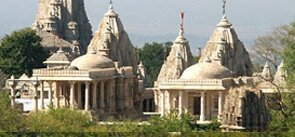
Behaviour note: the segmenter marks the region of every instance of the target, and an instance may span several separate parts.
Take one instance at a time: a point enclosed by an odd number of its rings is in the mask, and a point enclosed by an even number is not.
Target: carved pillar
[[[203,92],[201,92],[201,108],[200,121],[204,121],[205,119],[205,93]]]
[[[208,91],[207,93],[206,96],[207,94],[206,99],[206,115],[209,120],[211,118],[211,114],[210,114],[211,112],[210,108],[211,109],[210,105],[210,101],[211,95]]]
[[[222,115],[222,103],[223,99],[222,101],[223,96],[223,92],[220,91],[218,94],[218,120],[220,120]]]
[[[101,81],[100,84],[100,109],[103,110],[104,110],[105,106],[104,95],[104,81]]]
[[[78,89],[77,88],[78,92],[78,108],[81,109],[82,109],[82,98],[81,94],[82,96],[81,87],[81,83],[79,83],[81,82],[77,83]]]
[[[15,103],[16,105],[15,100],[15,85],[12,85],[10,86],[11,90],[11,106],[14,107],[15,107]]]
[[[165,105],[167,105],[167,113],[170,113],[171,107],[171,96],[169,92],[170,91],[166,91],[165,94],[167,95],[163,97],[165,97],[165,102],[166,100]]]
[[[96,80],[93,84],[93,93],[92,100],[93,104],[92,109],[95,110],[97,109],[97,82]]]
[[[75,100],[74,102],[75,98],[75,92],[74,94],[75,88],[75,82],[70,82],[70,108],[74,109],[75,107]]]
[[[116,108],[116,104],[115,101],[116,103],[115,96],[115,81],[114,80],[110,80],[109,86],[110,88],[109,87],[110,98],[109,96],[110,108],[111,112],[115,112]]]
[[[186,92],[182,94],[184,94],[183,98],[184,96],[184,109],[185,113],[188,113],[189,111],[189,94],[190,93]]]
[[[36,96],[34,96],[34,111],[37,112],[38,112],[38,97]]]
[[[90,82],[85,82],[85,111],[89,111],[90,109],[90,105],[89,94],[90,90],[89,92],[90,88]]]
[[[150,110],[150,99],[146,99],[146,109],[145,107],[146,112],[149,112]]]
[[[49,86],[49,90],[48,94],[49,104],[51,107],[53,105],[52,94],[52,82],[50,81],[48,82]]]
[[[45,109],[44,104],[44,81],[41,81],[41,89],[40,93],[41,105],[41,110],[44,110]]]
[[[183,96],[183,92],[181,90],[179,93],[179,97],[178,101],[179,105],[178,103],[179,107],[178,105],[179,111],[179,115],[182,115],[183,113],[183,107],[182,102],[183,104],[183,98],[182,100]]]
[[[60,107],[60,103],[59,98],[60,100],[59,96],[60,98],[59,91],[59,84],[56,80],[55,85],[54,97],[54,101],[55,105],[54,103],[55,108],[59,108]]]
[[[160,100],[161,104],[161,116],[164,116],[165,114],[165,94],[164,93],[166,92],[162,91],[159,91],[161,95],[161,102]]]

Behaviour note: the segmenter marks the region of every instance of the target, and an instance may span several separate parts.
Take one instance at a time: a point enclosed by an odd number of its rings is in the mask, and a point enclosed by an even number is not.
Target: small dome
[[[229,69],[223,66],[207,62],[203,62],[194,65],[186,69],[183,73],[180,79],[184,79],[188,80],[195,79],[219,79],[231,77],[231,74]]]
[[[66,69],[71,70],[80,70],[75,66],[70,66]]]
[[[84,69],[88,69],[105,68],[110,68],[115,67],[115,66],[112,60],[102,55],[98,54],[95,53],[97,52],[90,52],[86,54],[77,58],[73,61],[72,62],[70,66],[74,66],[78,68],[79,70]]]

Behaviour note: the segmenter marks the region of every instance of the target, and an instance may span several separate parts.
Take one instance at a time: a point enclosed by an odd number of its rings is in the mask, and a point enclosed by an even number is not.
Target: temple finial
[[[180,16],[181,21],[180,26],[180,35],[183,35],[184,33],[184,13],[185,12],[181,11]]]
[[[225,16],[226,12],[226,5],[227,1],[226,0],[222,0],[223,4],[222,8],[223,8],[222,14]]]
[[[110,0],[109,5],[110,3],[110,5],[109,9],[113,9],[113,4],[112,0]]]

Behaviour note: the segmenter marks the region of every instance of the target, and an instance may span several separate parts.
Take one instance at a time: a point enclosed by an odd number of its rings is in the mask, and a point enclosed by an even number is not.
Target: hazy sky
[[[163,41],[174,40],[178,34],[179,26],[179,12],[183,10],[186,14],[185,25],[186,34],[193,47],[197,45],[202,46],[212,33],[216,25],[221,20],[221,0],[113,0],[115,9],[118,13],[127,31],[130,35],[131,39],[135,45],[141,45],[143,41],[149,42],[154,41]],[[295,21],[295,0],[228,0],[227,11],[227,16],[237,32],[241,40],[249,43],[258,36],[267,33],[274,27],[290,23],[290,22]],[[0,0],[0,37],[10,33],[14,30],[28,26],[30,26],[34,20],[39,0]],[[85,4],[88,16],[94,31],[96,30],[99,22],[108,8],[108,0],[85,0]]]

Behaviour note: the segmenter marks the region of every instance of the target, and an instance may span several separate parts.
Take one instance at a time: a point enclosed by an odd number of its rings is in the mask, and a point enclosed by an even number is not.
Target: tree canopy
[[[283,44],[286,46],[283,51],[282,56],[284,60],[285,66],[287,70],[288,74],[288,82],[290,86],[294,86],[295,84],[295,56],[294,58],[295,52],[295,22],[293,23],[292,23],[288,29],[287,37],[286,35],[283,39]]]
[[[24,73],[31,75],[32,73],[32,69],[36,68],[43,67],[43,61],[45,61],[48,56],[48,54],[45,50],[41,45],[41,40],[42,40],[38,35],[37,36],[35,31],[29,28],[26,28],[21,30],[13,32],[11,35],[6,35],[2,40],[1,38],[0,49],[0,68],[3,73],[10,75],[14,75],[19,76]]]
[[[153,86],[153,82],[157,80],[158,75],[160,71],[165,59],[168,55],[171,49],[171,47],[173,43],[172,42],[160,43],[152,42],[154,43],[147,43],[142,47],[144,48],[139,49],[139,53],[140,59],[143,63],[146,69],[147,75],[148,86]]]
[[[21,113],[19,110],[15,109],[12,108],[10,102],[9,96],[2,91],[0,91],[0,132],[6,131],[15,132],[19,131],[21,129],[22,125]]]

